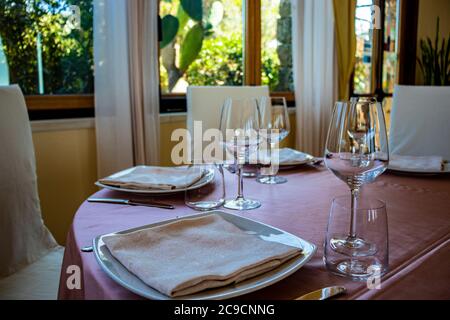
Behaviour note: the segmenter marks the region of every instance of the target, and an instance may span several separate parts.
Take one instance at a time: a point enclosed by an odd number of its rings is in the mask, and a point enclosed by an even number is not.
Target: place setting
[[[247,294],[274,284],[297,272],[312,259],[322,244],[314,244],[285,231],[246,217],[246,211],[256,210],[254,216],[265,204],[263,199],[244,196],[244,164],[256,158],[262,162],[260,154],[273,155],[275,142],[280,142],[289,132],[288,122],[280,126],[279,122],[273,121],[272,103],[256,99],[230,99],[223,104],[220,123],[223,140],[220,145],[232,159],[207,163],[192,159],[190,164],[170,168],[138,166],[99,180],[97,186],[127,194],[139,194],[143,197],[165,195],[165,200],[184,195],[184,203],[192,212],[179,217],[136,228],[95,237],[91,250],[103,271],[115,282],[136,294],[149,299],[163,300],[172,299],[196,300],[207,299],[227,299]],[[326,144],[324,165],[351,188],[351,197],[336,197],[331,204],[323,254],[324,266],[332,273],[360,282],[375,274],[380,277],[389,270],[388,235],[386,203],[369,197],[359,198],[360,191],[364,184],[371,183],[388,168],[389,156],[386,131],[377,129],[385,127],[383,112],[379,103],[372,99],[360,99],[336,103]],[[291,149],[281,149],[279,159],[287,165],[308,164],[316,158]],[[270,171],[254,181],[262,187],[288,183]],[[235,175],[238,182],[238,195],[234,198],[227,195],[226,170]],[[310,293],[298,299],[329,298],[346,290],[327,290],[329,295]],[[102,202],[117,204],[127,204],[119,201],[91,198],[89,203]],[[258,148],[267,141],[270,149],[262,151]],[[127,203],[145,207],[145,201]],[[268,127],[271,131],[260,131]]]
[[[231,212],[258,209],[262,202],[244,197],[242,173],[245,161],[249,161],[249,152],[257,152],[261,137],[251,135],[262,128],[260,105],[256,99],[230,99],[226,100],[221,113],[220,128],[224,138],[221,143],[227,154],[232,154],[234,159],[209,163],[193,161],[189,164],[177,167],[155,167],[141,166],[128,169],[99,180],[95,185],[106,189],[121,192],[125,195],[138,194],[141,198],[163,196],[166,202],[171,196],[180,197],[183,193],[185,206],[200,213],[192,213],[185,216],[133,229],[95,237],[91,250],[104,272],[116,282],[135,293],[149,299],[227,299],[262,289],[287,277],[297,271],[311,259],[317,250],[316,245],[284,231]],[[226,193],[225,173],[226,169],[236,174],[239,185],[238,196],[228,199]],[[126,204],[147,207],[146,202],[142,200],[125,203],[121,200],[90,198],[89,203]],[[286,159],[295,161],[297,155],[288,150]],[[225,134],[228,129],[237,133],[230,138]],[[156,208],[167,209],[155,203],[151,204]],[[244,144],[240,139],[245,135]],[[183,254],[190,251],[189,257]],[[224,209],[233,210],[228,213]],[[288,131],[282,134],[287,136]]]
[[[96,237],[94,241],[94,253],[102,269],[115,281],[133,292],[146,298],[159,300],[174,299],[192,300],[215,299],[227,299],[262,289],[287,277],[298,270],[309,261],[316,251],[316,246],[293,235],[249,219],[219,211],[206,213],[168,221],[127,231]]]
[[[178,167],[161,167],[139,166],[138,167],[130,168],[102,179],[96,182],[97,186],[105,189],[122,192],[155,195],[159,194],[164,195],[182,192],[189,189],[199,188],[211,182],[214,178],[214,171],[206,170],[201,172],[192,170],[188,170]]]

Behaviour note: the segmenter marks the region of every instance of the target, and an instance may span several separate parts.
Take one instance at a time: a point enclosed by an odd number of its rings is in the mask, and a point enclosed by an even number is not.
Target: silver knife
[[[331,287],[325,288],[309,293],[298,298],[295,300],[325,300],[338,295],[342,294],[346,292],[346,288],[345,287],[333,286],[335,287]]]
[[[158,208],[172,210],[176,208],[174,206],[162,203],[150,202],[152,203],[134,201],[130,200],[123,199],[103,198],[90,198],[89,197],[88,202],[95,203],[101,203],[118,204],[134,206],[142,206]]]

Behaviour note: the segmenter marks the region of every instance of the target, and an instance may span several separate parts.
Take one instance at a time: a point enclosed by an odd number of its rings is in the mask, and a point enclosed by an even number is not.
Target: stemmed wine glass
[[[358,235],[357,208],[358,196],[362,185],[372,182],[386,170],[389,162],[389,154],[385,121],[382,105],[372,98],[352,98],[351,102],[337,102],[335,106],[329,129],[325,153],[325,163],[328,169],[347,184],[351,191],[351,213],[349,231],[347,235],[334,235],[330,240],[330,247],[335,251],[347,256],[353,257],[364,256],[373,254],[376,247]],[[353,265],[351,258],[347,265],[339,267],[349,274],[356,273],[359,266]]]
[[[226,201],[224,207],[233,210],[249,210],[259,208],[262,204],[258,201],[245,198],[243,192],[243,168],[244,164],[248,163],[250,155],[257,151],[260,141],[260,137],[259,133],[261,117],[257,99],[240,99],[228,98],[225,102],[222,108],[220,124],[220,128],[222,135],[223,143],[228,154],[232,154],[233,158],[234,164],[225,166],[229,171],[233,173],[237,170],[238,178],[238,195],[236,199]]]
[[[285,139],[289,135],[290,129],[290,124],[286,101],[283,97],[270,98],[264,97],[261,100],[260,111],[261,109],[261,131],[261,136],[266,139],[268,147],[268,157],[270,160],[270,168],[263,168],[263,173],[267,172],[269,174],[261,176],[257,180],[258,182],[264,184],[282,184],[287,182],[287,179],[283,177],[277,176],[274,167],[273,155],[272,153],[276,145]]]

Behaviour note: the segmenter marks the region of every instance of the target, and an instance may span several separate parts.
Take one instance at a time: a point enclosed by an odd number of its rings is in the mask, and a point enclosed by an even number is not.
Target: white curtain
[[[157,1],[137,0],[94,0],[94,46],[95,68],[95,90],[98,175],[103,177],[134,165],[147,164],[159,164],[159,111],[158,28]]]
[[[297,148],[315,156],[322,156],[331,115],[337,95],[337,75],[333,5],[332,0],[292,0],[293,38],[293,49],[294,79],[297,110],[296,114],[297,120]]]

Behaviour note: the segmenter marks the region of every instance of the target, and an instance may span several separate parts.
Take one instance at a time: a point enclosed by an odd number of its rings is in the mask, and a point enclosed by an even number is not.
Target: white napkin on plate
[[[194,168],[178,167],[163,167],[139,166],[121,172],[99,180],[100,183],[116,187],[131,189],[148,189],[169,190],[185,188],[193,184],[202,178],[204,173]]]
[[[287,148],[282,148],[284,149],[280,149],[279,157],[281,165],[295,163],[300,163],[304,162],[308,160],[312,160],[313,157],[307,154],[293,149]]]
[[[103,237],[103,241],[114,257],[119,260],[122,265],[148,285],[166,295],[172,297],[183,296],[200,292],[207,289],[216,288],[243,281],[269,271],[301,253],[301,249],[274,242],[265,241],[254,235],[250,235],[216,214],[206,216],[181,220],[169,224],[151,228],[124,235],[115,235]]]
[[[444,161],[443,157],[437,156],[409,156],[391,155],[389,162],[389,168],[393,170],[405,170],[431,172],[438,172],[443,170]]]
[[[303,163],[306,161],[314,159],[313,157],[307,154],[293,149],[287,148],[280,149],[275,149],[271,152],[278,152],[279,161],[279,165],[293,165]],[[259,153],[259,163],[270,163],[269,154],[269,150],[261,150]],[[257,154],[255,154],[250,158],[253,160],[256,158]]]

